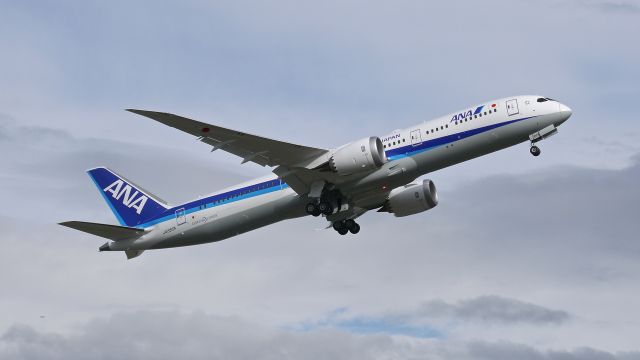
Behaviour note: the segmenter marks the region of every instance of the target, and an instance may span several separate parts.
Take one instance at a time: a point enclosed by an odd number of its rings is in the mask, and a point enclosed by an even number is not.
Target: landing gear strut
[[[346,219],[348,220],[339,221],[335,221],[333,224],[333,228],[341,235],[346,235],[349,231],[353,234],[357,234],[360,230],[360,225],[356,223],[353,219]]]
[[[532,155],[537,157],[538,156],[542,153],[541,152],[540,148],[535,145],[532,144],[531,149],[530,147],[530,152]]]

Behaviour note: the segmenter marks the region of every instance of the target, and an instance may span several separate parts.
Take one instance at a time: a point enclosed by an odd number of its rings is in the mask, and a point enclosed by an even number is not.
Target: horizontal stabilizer
[[[144,230],[130,227],[119,226],[106,224],[86,222],[76,221],[61,222],[60,225],[61,225],[91,234],[112,240],[117,241],[141,237],[145,232]]]

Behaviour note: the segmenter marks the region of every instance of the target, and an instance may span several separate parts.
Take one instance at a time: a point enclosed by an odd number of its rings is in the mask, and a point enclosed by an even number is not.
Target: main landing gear
[[[540,148],[535,145],[532,144],[530,148],[530,152],[532,155],[537,157],[538,156],[542,153],[541,152]]]
[[[337,221],[333,222],[333,228],[341,235],[346,235],[349,231],[353,234],[357,234],[360,230],[360,225],[356,223],[353,219],[346,219],[348,220]]]

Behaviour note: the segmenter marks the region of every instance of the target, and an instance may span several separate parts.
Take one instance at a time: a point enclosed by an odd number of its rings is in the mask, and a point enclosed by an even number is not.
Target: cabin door
[[[414,146],[420,145],[422,143],[420,129],[415,130],[411,131],[410,135],[411,139],[411,145]]]

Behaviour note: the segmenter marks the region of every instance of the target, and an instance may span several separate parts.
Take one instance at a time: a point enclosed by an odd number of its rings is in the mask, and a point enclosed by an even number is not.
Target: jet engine
[[[384,211],[392,213],[397,217],[402,217],[419,213],[430,209],[438,205],[438,200],[437,193],[435,185],[432,181],[427,179],[421,184],[411,184],[401,187],[393,189],[390,193],[384,205],[379,211]]]
[[[375,169],[383,165],[387,160],[382,142],[379,137],[369,137],[348,144],[338,149],[332,156],[329,163],[330,168],[339,175],[344,176]]]

